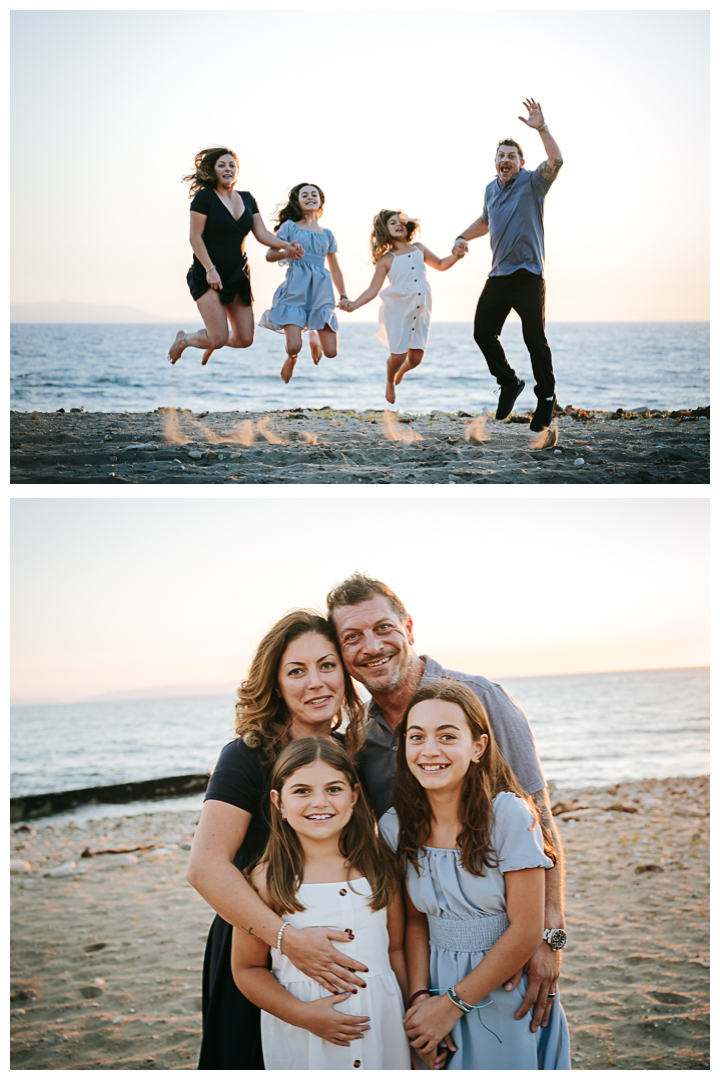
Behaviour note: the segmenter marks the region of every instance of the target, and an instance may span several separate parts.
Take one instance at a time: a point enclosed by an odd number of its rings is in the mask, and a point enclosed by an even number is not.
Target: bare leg
[[[424,350],[420,350],[410,349],[395,378],[396,387],[402,380],[407,372],[418,366],[422,361],[424,354]]]
[[[309,342],[312,358],[315,365],[318,365],[323,355],[323,350],[317,330],[311,330],[309,334]]]
[[[252,345],[254,338],[254,328],[253,311],[251,305],[246,304],[236,295],[229,305],[225,307],[226,316],[230,326],[230,333],[226,343],[228,347],[244,349]],[[209,348],[205,353],[202,360],[202,365],[206,364],[213,350]]]
[[[326,325],[323,329],[317,332],[319,341],[322,346],[322,350],[326,358],[335,358],[338,352],[337,337],[337,333],[329,329]]]
[[[286,336],[286,346],[287,358],[281,370],[281,378],[286,384],[290,382],[293,374],[296,361],[302,346],[302,331],[299,326],[292,324],[288,324],[283,328]]]
[[[387,370],[386,399],[389,403],[394,404],[396,399],[395,390],[395,382],[397,374],[407,357],[407,353],[402,354],[391,354],[387,361]]]
[[[193,334],[186,335],[182,332],[178,333],[169,353],[169,360],[174,364],[187,346],[203,349],[206,354],[203,360],[204,364],[212,351],[227,344],[229,336],[226,310],[223,306],[218,295],[215,290],[209,290],[196,302],[206,328]]]

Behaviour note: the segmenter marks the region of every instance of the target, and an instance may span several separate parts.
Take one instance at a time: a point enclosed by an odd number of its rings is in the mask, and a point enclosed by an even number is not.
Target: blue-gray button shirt
[[[523,269],[542,276],[544,269],[544,228],[543,221],[544,199],[555,177],[541,176],[540,168],[530,172],[522,167],[516,177],[504,186],[497,177],[486,187],[481,218],[488,223],[491,249],[493,258],[489,276],[504,276]]]
[[[481,676],[473,676],[446,669],[430,658],[423,655],[425,669],[420,682],[421,686],[443,679],[461,682],[474,692],[485,706],[495,738],[526,793],[532,794],[543,789],[546,785],[531,729],[526,714],[501,686]],[[369,795],[378,820],[392,804],[396,760],[394,735],[384,718],[381,709],[373,701],[370,706],[366,726],[366,739],[358,757],[364,786]]]

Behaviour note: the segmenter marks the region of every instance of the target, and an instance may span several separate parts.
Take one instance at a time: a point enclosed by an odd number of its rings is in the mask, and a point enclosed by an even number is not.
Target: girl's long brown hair
[[[340,852],[346,860],[348,887],[353,888],[348,876],[353,868],[368,880],[372,890],[370,905],[372,911],[387,909],[394,896],[398,885],[397,865],[391,851],[376,833],[374,820],[363,789],[359,786],[359,794],[350,819],[339,837]],[[304,853],[298,836],[272,803],[270,836],[264,853],[245,873],[249,877],[254,865],[267,864],[266,885],[270,906],[281,914],[306,910],[296,897],[304,875]],[[310,736],[291,742],[280,754],[273,769],[271,787],[282,796],[282,788],[300,768],[321,761],[345,775],[352,790],[360,783],[351,756],[336,740],[326,736]]]
[[[299,196],[301,189],[308,186],[316,189],[320,198],[320,215],[322,214],[325,201],[325,196],[322,190],[318,185],[307,182],[302,182],[291,189],[288,196],[288,201],[286,205],[279,209],[276,215],[276,223],[274,227],[276,233],[285,220],[290,220],[296,222],[303,220],[304,216],[304,212],[300,206],[299,201]]]
[[[290,643],[308,633],[317,633],[326,638],[335,650],[341,664],[341,652],[334,625],[316,612],[298,608],[287,613],[267,632],[255,652],[247,678],[237,690],[236,715],[236,733],[248,746],[262,748],[265,766],[271,767],[281,751],[290,741],[290,727],[292,718],[279,690],[278,676],[281,659]],[[364,741],[364,726],[365,708],[350,677],[345,673],[345,693],[343,705],[334,719],[332,727],[335,731],[346,721],[345,737],[349,753],[354,756]]]
[[[402,211],[383,209],[373,218],[373,226],[371,234],[371,257],[374,265],[387,252],[392,250],[395,240],[388,231],[387,223],[390,218],[397,215],[405,226],[407,231],[406,242],[410,243],[419,229],[419,221],[409,219]]]
[[[239,163],[236,153],[228,148],[220,147],[203,149],[195,155],[194,162],[195,168],[193,172],[183,177],[181,182],[190,184],[189,197],[194,196],[198,190],[203,188],[216,189],[218,178],[215,172],[215,165],[220,157],[229,154],[234,158],[239,170]]]
[[[406,754],[406,734],[409,714],[413,707],[423,701],[438,700],[457,704],[463,711],[474,742],[484,735],[488,736],[487,746],[478,763],[469,766],[460,796],[458,844],[463,868],[473,875],[483,876],[484,867],[497,867],[499,859],[492,846],[493,798],[501,792],[511,792],[523,798],[535,817],[535,811],[496,742],[484,706],[474,693],[461,683],[438,681],[422,687],[410,701],[398,728],[397,765],[393,802],[399,821],[399,839],[397,853],[402,863],[410,862],[419,874],[420,868],[419,858],[431,833],[431,809],[424,788],[409,770]]]

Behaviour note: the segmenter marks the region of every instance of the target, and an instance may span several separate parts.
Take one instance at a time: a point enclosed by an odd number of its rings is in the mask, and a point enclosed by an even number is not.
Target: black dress
[[[234,983],[231,968],[231,950],[232,926],[217,914],[211,926],[205,953],[202,990],[203,1034],[198,1069],[264,1069],[260,1027],[260,1009],[244,997]],[[205,797],[234,805],[252,815],[245,838],[233,861],[240,870],[265,849],[270,829],[270,770],[262,763],[262,750],[249,748],[239,738],[224,747],[209,782]],[[343,735],[333,732],[333,737],[343,742]]]
[[[252,228],[254,214],[259,213],[256,201],[248,191],[239,191],[245,206],[243,213],[237,221],[214,190],[203,188],[198,191],[192,201],[190,209],[207,217],[202,237],[210,256],[222,282],[222,288],[219,294],[221,302],[226,306],[237,296],[246,304],[251,305],[252,299],[248,262],[244,251],[245,238]],[[196,301],[209,290],[205,269],[196,255],[186,277],[192,297]]]

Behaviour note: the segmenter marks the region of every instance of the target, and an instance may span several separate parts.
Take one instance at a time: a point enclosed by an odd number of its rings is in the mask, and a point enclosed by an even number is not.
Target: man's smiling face
[[[343,662],[349,674],[364,685],[372,693],[386,693],[400,687],[407,676],[413,654],[412,646],[414,642],[411,618],[401,619],[384,596],[376,596],[369,600],[353,605],[339,607],[332,613],[340,643]]]
[[[517,176],[524,162],[517,148],[511,145],[507,145],[503,144],[498,147],[496,155],[495,164],[496,170],[503,185]]]

